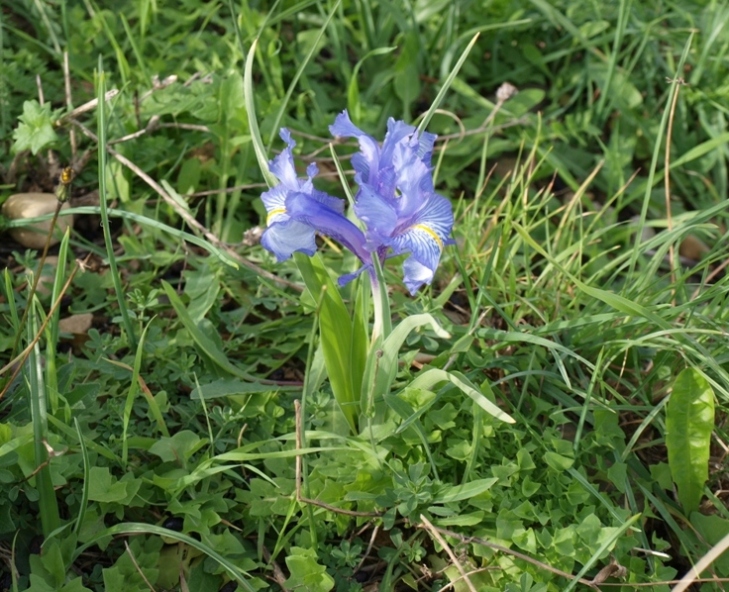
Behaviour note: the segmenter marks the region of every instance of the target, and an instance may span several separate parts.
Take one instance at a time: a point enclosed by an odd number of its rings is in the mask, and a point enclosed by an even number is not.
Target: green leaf
[[[319,305],[319,321],[321,346],[329,379],[334,396],[352,430],[356,432],[357,424],[356,420],[360,398],[360,388],[364,363],[358,357],[364,349],[353,347],[353,323],[349,320],[352,316],[343,302],[338,287],[329,275],[319,256],[309,257],[300,253],[295,253],[294,258],[304,280],[311,299]]]
[[[75,549],[72,559],[73,562],[85,551],[90,547],[97,544],[107,537],[121,535],[156,535],[169,538],[185,544],[200,551],[219,563],[238,584],[240,588],[248,592],[255,592],[253,586],[242,576],[246,575],[233,563],[214,548],[185,534],[151,524],[141,523],[121,523],[101,531],[84,544]]]
[[[137,492],[141,484],[140,479],[134,479],[130,472],[120,482],[113,478],[108,467],[92,467],[89,472],[89,486],[88,499],[92,501],[96,501],[109,503],[114,502],[128,504]]]
[[[53,128],[51,112],[49,103],[40,105],[37,100],[24,101],[23,108],[23,113],[19,118],[20,122],[13,135],[15,141],[12,148],[15,153],[25,150],[30,150],[34,156],[41,150],[56,142],[58,138]]]
[[[457,387],[468,396],[485,411],[497,419],[510,423],[515,423],[514,419],[504,412],[475,387],[465,375],[457,372],[449,372],[439,369],[430,369],[419,374],[408,386],[411,388],[422,388],[428,390],[432,390],[432,386],[441,382],[449,382]],[[489,389],[488,385],[484,385]]]
[[[260,393],[269,393],[272,391],[299,391],[302,389],[297,386],[276,386],[263,384],[259,382],[245,382],[235,378],[229,379],[222,378],[206,384],[200,384],[192,391],[190,396],[192,400],[207,399],[205,400],[231,396]]]
[[[287,566],[291,575],[284,583],[287,588],[305,590],[309,592],[327,592],[333,588],[335,584],[333,578],[326,572],[326,568],[322,565],[318,564],[315,550],[296,547],[291,547],[291,554],[285,560]]]
[[[168,438],[164,437],[158,440],[149,450],[149,452],[158,456],[164,461],[169,462],[176,461],[183,466],[193,453],[206,443],[193,432],[188,430],[183,430]]]
[[[399,350],[411,332],[422,326],[429,325],[439,338],[448,338],[449,334],[439,326],[435,319],[430,314],[424,313],[410,316],[401,321],[380,345],[375,344],[369,355],[362,384],[362,392],[366,393],[370,391],[374,393],[389,394],[397,373]],[[373,386],[368,388],[368,384]]]
[[[489,478],[479,479],[462,485],[452,486],[444,489],[435,497],[434,502],[441,503],[449,503],[469,499],[489,490],[494,484],[498,482],[498,478]]]
[[[711,435],[714,427],[714,393],[706,378],[695,368],[687,368],[679,374],[674,384],[666,410],[666,442],[669,464],[674,481],[678,488],[678,497],[686,513],[697,510],[702,496],[704,484],[708,478],[708,467]]]
[[[198,326],[195,322],[172,286],[163,280],[162,285],[178,317],[190,334],[192,338],[205,355],[217,366],[228,373],[243,379],[256,382],[256,378],[240,369],[230,362],[214,341],[205,334]]]

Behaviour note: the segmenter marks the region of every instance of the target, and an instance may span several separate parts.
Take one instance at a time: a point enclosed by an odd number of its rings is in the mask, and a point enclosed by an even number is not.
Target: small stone
[[[85,335],[92,326],[93,318],[93,313],[81,313],[60,320],[58,324],[59,331],[65,333],[70,333],[76,335]]]
[[[1,211],[2,215],[11,220],[19,220],[39,217],[45,215],[54,213],[59,202],[53,193],[20,193],[10,196],[4,203]],[[36,222],[23,227],[16,227],[8,230],[11,237],[24,247],[34,249],[42,249],[45,245],[48,234],[50,230],[51,220]],[[67,228],[73,225],[73,216],[58,216],[54,233],[51,238],[50,245],[56,245]],[[71,205],[66,202],[61,209],[68,209]]]

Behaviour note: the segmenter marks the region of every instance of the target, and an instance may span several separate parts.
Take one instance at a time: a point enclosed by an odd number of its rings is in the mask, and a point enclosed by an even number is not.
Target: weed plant
[[[726,2],[557,0],[216,2],[20,0],[2,5],[0,35],[0,203],[15,192],[52,191],[65,165],[76,171],[70,198],[76,227],[49,251],[56,264],[0,235],[0,590],[61,591],[359,590],[556,591],[582,590],[685,590],[676,580],[688,573],[697,590],[723,590],[729,576],[726,454],[729,378],[726,227],[729,6]],[[307,280],[301,257],[279,263],[257,243],[268,216],[260,197],[272,180],[264,163],[285,148],[277,136],[283,126],[295,137],[297,167],[318,163],[317,188],[344,199],[354,142],[332,141],[327,128],[345,108],[359,127],[381,139],[389,117],[418,125],[439,136],[433,157],[436,190],[453,203],[455,245],[445,250],[433,283],[412,297],[397,277],[403,256],[383,266],[392,325],[426,314],[433,319],[405,337],[383,420],[362,431],[339,400],[325,352],[324,301]],[[321,236],[310,270],[332,294],[334,279],[359,265],[336,241]],[[341,290],[343,311],[332,323],[369,329],[371,300],[366,275]],[[451,381],[424,385],[418,378],[431,371],[446,371],[478,389],[468,396]],[[477,404],[480,398],[516,421],[508,425]],[[0,232],[27,223],[1,219]],[[688,572],[703,559],[700,575]]]

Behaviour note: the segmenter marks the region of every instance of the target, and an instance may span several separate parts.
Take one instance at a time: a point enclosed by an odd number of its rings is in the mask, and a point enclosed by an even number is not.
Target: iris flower
[[[313,163],[307,169],[307,179],[299,179],[295,172],[292,150],[295,144],[287,130],[281,129],[281,136],[288,147],[270,163],[270,170],[279,179],[280,184],[263,194],[262,198],[268,213],[266,230],[262,238],[262,245],[274,253],[279,261],[289,258],[294,251],[302,251],[310,255],[316,250],[314,237],[316,232],[330,236],[350,249],[364,264],[356,273],[342,276],[339,283],[344,284],[366,270],[373,273],[372,258],[376,256],[381,262],[390,254],[409,254],[403,264],[404,281],[412,295],[424,284],[430,284],[444,247],[453,242],[449,237],[453,223],[452,209],[448,200],[435,192],[432,178],[431,157],[436,136],[428,133],[418,134],[414,127],[393,119],[388,120],[388,130],[382,145],[354,125],[345,110],[336,119],[330,130],[334,136],[357,138],[361,151],[353,156],[352,163],[358,188],[355,198],[355,213],[365,226],[364,233],[343,214],[344,202],[314,188],[312,179],[318,171]]]

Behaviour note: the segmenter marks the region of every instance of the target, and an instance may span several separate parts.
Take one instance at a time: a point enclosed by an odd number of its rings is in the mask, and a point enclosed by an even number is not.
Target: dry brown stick
[[[377,535],[379,531],[380,525],[376,524],[374,527],[366,550],[360,561],[353,571],[353,575],[360,571],[364,563],[369,556],[374,545]]]
[[[678,78],[675,85],[670,107],[666,135],[666,144],[664,160],[664,183],[666,212],[667,228],[668,232],[672,231],[673,226],[671,205],[670,184],[670,173],[671,141],[674,117],[680,86],[685,84],[683,78]],[[671,243],[669,246],[669,262],[671,283],[675,285],[675,273],[676,265],[674,245]],[[675,305],[675,290],[674,292],[674,307]]]
[[[63,55],[63,70],[66,106],[71,112],[73,108],[73,104],[71,86],[69,60],[69,55],[67,50],[64,50]],[[77,147],[75,131],[72,127],[69,131],[69,138],[71,147],[72,163],[76,161]]]
[[[720,265],[709,274],[704,282],[695,289],[691,296],[691,300],[695,300],[698,296],[701,290],[701,286],[709,283],[720,273],[729,265],[729,258],[723,261]]]
[[[454,564],[465,581],[467,586],[471,592],[477,592],[477,590],[471,581],[466,570],[453,552],[448,544],[431,522],[427,518],[424,514],[420,514],[420,519],[426,529],[438,542],[449,557],[452,563]]]
[[[95,109],[98,105],[98,99],[94,98],[69,112],[69,113],[62,115],[53,125],[58,126],[68,120],[72,120],[79,115]],[[111,89],[105,93],[105,101],[108,101],[120,93],[118,89]]]
[[[467,573],[468,577],[483,572],[492,571],[502,569],[498,566],[487,566],[484,567],[473,569]],[[439,592],[443,592],[451,588],[455,588],[456,584],[462,580],[464,576],[460,576],[450,581],[440,589],[439,588]],[[440,569],[436,574],[441,572]]]
[[[127,541],[128,540],[124,540],[124,544],[127,552],[134,566],[151,592],[156,592],[154,587],[149,581],[138,564],[130,547]]]
[[[226,188],[218,190],[207,190],[185,194],[189,197],[201,197],[220,194],[221,193],[231,193],[251,189],[263,189],[268,187],[265,183],[250,183]]]
[[[195,219],[191,213],[180,206],[158,183],[131,161],[112,148],[107,145],[106,149],[114,158],[133,172],[159,194],[167,204],[171,206],[184,221],[194,230],[201,234],[215,247],[223,250],[237,262],[267,279],[286,286],[298,291],[303,291],[302,287],[263,269],[240,255]],[[71,123],[76,126],[88,137],[98,143],[98,137],[79,121],[71,119]]]
[[[277,562],[273,559],[271,554],[265,546],[263,548],[263,555],[265,560],[272,566],[273,572],[273,577],[276,582],[280,587],[283,592],[289,592],[288,588],[285,585],[286,577]]]

